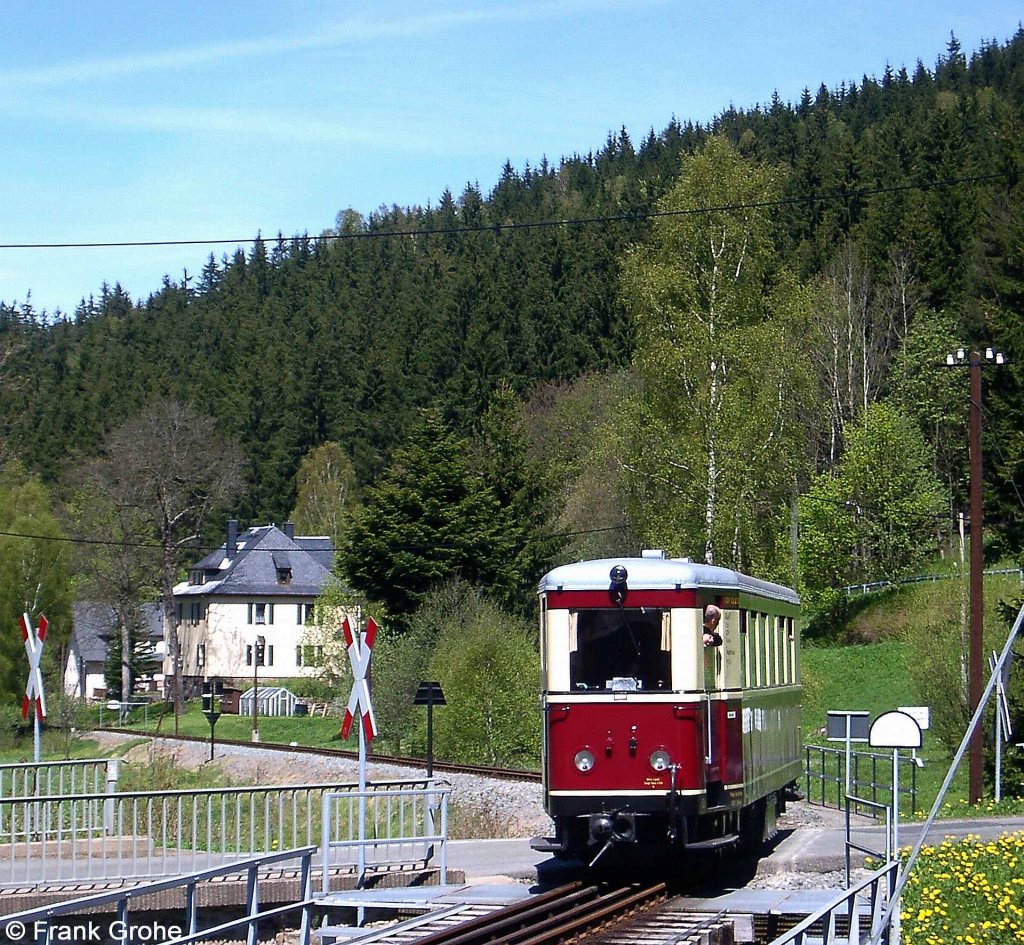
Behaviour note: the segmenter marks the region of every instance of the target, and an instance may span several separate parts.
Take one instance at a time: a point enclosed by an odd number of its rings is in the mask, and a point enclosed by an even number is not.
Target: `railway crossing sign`
[[[43,645],[48,627],[48,621],[44,615],[40,615],[38,633],[33,629],[30,617],[26,611],[21,618],[21,629],[23,640],[29,663],[29,672],[22,707],[22,718],[27,719],[31,708],[34,704],[37,722],[46,717],[45,693],[43,687],[43,680],[40,665]]]
[[[348,654],[353,674],[353,688],[347,706],[341,730],[342,737],[347,740],[357,713],[361,716],[362,731],[368,741],[373,739],[377,733],[377,729],[371,701],[367,676],[375,638],[378,629],[374,620],[369,618],[366,631],[363,635],[353,629],[347,616],[342,624]]]

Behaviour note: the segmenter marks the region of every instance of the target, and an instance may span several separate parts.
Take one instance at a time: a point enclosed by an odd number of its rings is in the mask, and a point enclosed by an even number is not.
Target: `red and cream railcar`
[[[724,847],[738,842],[755,847],[771,835],[788,787],[801,776],[799,641],[799,599],[793,590],[726,569],[666,557],[659,550],[635,558],[588,561],[559,567],[546,574],[540,585],[544,729],[544,783],[546,807],[555,824],[555,837],[535,839],[535,848],[592,861],[613,845],[668,846],[692,850]],[[721,610],[720,645],[704,646],[703,614],[712,603]]]

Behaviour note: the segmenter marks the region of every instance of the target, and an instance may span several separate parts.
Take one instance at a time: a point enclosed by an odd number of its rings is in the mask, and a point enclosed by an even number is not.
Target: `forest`
[[[728,108],[707,125],[676,119],[634,141],[623,127],[594,151],[518,168],[507,163],[489,194],[469,185],[422,206],[339,211],[334,229],[315,235],[258,235],[251,245],[174,279],[143,301],[107,283],[70,313],[35,311],[29,303],[0,303],[0,553],[60,609],[87,592],[73,553],[27,556],[22,535],[136,535],[163,548],[163,560],[129,586],[160,590],[160,567],[181,567],[196,551],[155,521],[98,514],[108,489],[98,470],[150,404],[182,404],[210,425],[208,443],[237,466],[237,481],[191,523],[202,544],[216,544],[228,514],[252,525],[294,518],[300,533],[332,534],[338,546],[339,576],[347,588],[378,602],[398,627],[415,627],[414,613],[438,587],[467,581],[509,614],[529,615],[536,581],[550,563],[653,546],[799,586],[813,622],[825,630],[844,608],[843,585],[906,574],[954,548],[967,488],[968,372],[944,367],[947,353],[994,347],[1008,363],[984,372],[984,432],[987,553],[992,559],[1019,554],[1024,526],[1020,493],[1024,264],[1024,29],[966,54],[954,36],[935,65],[895,69],[747,110]],[[2,603],[5,620],[25,607],[23,585],[12,582]]]

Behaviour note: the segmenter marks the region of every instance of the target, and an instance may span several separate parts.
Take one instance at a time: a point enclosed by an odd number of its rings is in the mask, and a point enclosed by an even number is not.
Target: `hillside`
[[[1021,108],[1024,104],[1024,32],[966,56],[955,42],[933,69],[899,70],[832,89],[808,90],[797,104],[774,100],[749,112],[727,109],[708,127],[676,121],[636,142],[621,131],[591,153],[517,169],[507,165],[493,192],[444,192],[435,206],[385,209],[366,218],[344,210],[331,233],[258,239],[248,252],[219,259],[137,304],[115,284],[84,301],[71,316],[54,321],[24,305],[0,308],[0,333],[8,381],[0,390],[0,436],[7,451],[53,482],[97,451],[103,435],[155,392],[199,402],[246,447],[249,494],[237,512],[244,521],[282,520],[294,503],[294,474],[303,455],[325,440],[343,443],[364,485],[383,469],[424,406],[433,406],[460,429],[473,432],[493,395],[505,385],[525,399],[540,383],[561,384],[586,373],[626,367],[634,349],[634,329],[618,289],[619,264],[629,247],[650,235],[650,214],[675,182],[681,161],[714,134],[724,135],[751,161],[788,167],[785,195],[776,215],[775,240],[787,266],[805,281],[823,276],[846,245],[854,244],[872,283],[912,296],[917,310],[956,312],[962,337],[987,337],[1012,350],[1019,340],[1020,260],[1010,252],[1020,218]],[[995,381],[1011,407],[1020,395],[1007,382]],[[1004,510],[1004,527],[1017,526]]]

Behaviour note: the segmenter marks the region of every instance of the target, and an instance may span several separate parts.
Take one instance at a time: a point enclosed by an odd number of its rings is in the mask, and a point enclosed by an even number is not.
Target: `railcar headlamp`
[[[628,577],[627,569],[621,565],[616,565],[610,569],[609,576],[610,580],[609,593],[612,599],[617,605],[621,606],[628,591],[627,581]]]
[[[650,754],[649,763],[652,769],[657,772],[662,772],[670,768],[671,760],[669,753],[663,749],[657,749]]]
[[[576,752],[573,761],[574,765],[579,772],[583,773],[587,773],[594,767],[595,761],[595,755],[589,748],[584,748]]]

